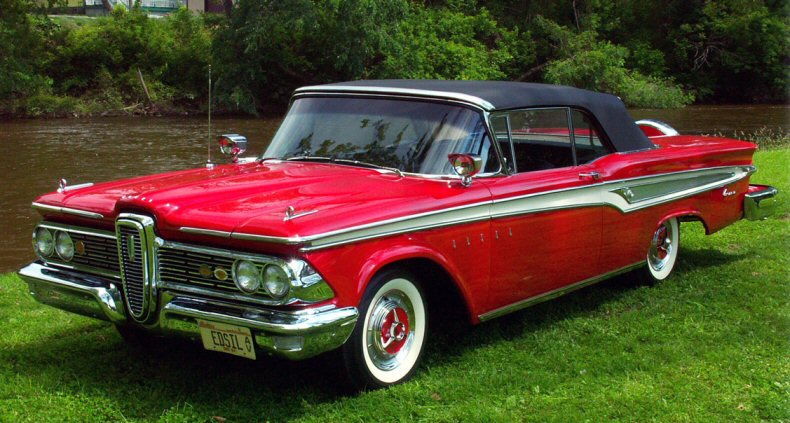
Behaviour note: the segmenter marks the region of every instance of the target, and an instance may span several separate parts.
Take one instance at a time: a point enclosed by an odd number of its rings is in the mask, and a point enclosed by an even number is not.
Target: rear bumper
[[[330,306],[292,311],[288,311],[235,304],[204,298],[198,298],[167,291],[162,291],[159,296],[156,319],[143,327],[151,332],[166,335],[174,334],[200,340],[200,331],[197,320],[222,323],[249,328],[254,338],[258,350],[292,359],[302,359],[337,348],[345,342],[353,330],[358,314],[356,307],[337,308]],[[120,325],[129,324],[123,305],[119,282],[112,279],[52,268],[35,261],[20,270],[19,274],[28,284],[32,296],[42,303],[83,315],[109,321]]]
[[[776,201],[775,197],[778,193],[777,189],[773,187],[765,185],[750,185],[747,193],[744,198],[744,218],[750,220],[761,220],[767,218],[773,214]]]

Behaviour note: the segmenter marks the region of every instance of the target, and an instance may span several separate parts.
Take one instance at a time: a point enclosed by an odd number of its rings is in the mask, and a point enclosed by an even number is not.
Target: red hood
[[[187,227],[275,236],[307,236],[416,213],[487,200],[488,189],[468,189],[448,186],[447,182],[416,177],[402,177],[390,172],[341,165],[309,163],[269,163],[219,166],[213,169],[198,169],[168,173],[99,184],[70,192],[47,194],[38,199],[39,203],[83,210],[102,214],[107,222],[114,220],[120,212],[134,211],[154,214],[159,229],[169,232],[181,227]],[[285,210],[292,206],[296,214],[318,210],[311,214],[285,221]]]

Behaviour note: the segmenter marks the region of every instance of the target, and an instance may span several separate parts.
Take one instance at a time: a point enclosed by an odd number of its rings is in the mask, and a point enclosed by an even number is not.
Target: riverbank
[[[784,421],[790,419],[790,283],[787,279],[790,206],[786,195],[780,195],[775,216],[760,223],[741,221],[709,237],[699,223],[682,224],[682,248],[676,275],[654,287],[639,286],[629,274],[453,335],[433,334],[421,371],[408,384],[349,396],[336,389],[337,361],[322,357],[304,362],[290,362],[262,357],[257,362],[205,351],[199,343],[164,341],[148,350],[126,345],[110,324],[53,309],[36,303],[16,274],[0,275],[0,421],[104,421],[111,420],[176,421],[379,421],[386,409],[386,420],[462,421],[574,421],[597,420],[650,421]],[[774,185],[783,193],[790,192],[790,148],[756,153],[755,164],[760,170],[751,181]]]
[[[21,119],[79,119],[99,117],[126,117],[133,116],[156,117],[197,116],[207,116],[207,104],[189,103],[180,103],[161,101],[153,103],[141,102],[124,102],[122,98],[107,99],[105,94],[104,98],[60,96],[47,94],[24,99],[8,100],[0,100],[0,122]],[[253,117],[263,115],[284,114],[288,107],[279,103],[263,105],[254,113],[248,113],[235,109],[212,106],[212,116],[220,116]]]

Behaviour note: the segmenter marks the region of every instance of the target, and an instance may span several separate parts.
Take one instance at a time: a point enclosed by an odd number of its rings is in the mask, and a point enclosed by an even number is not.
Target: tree
[[[382,52],[385,44],[406,10],[406,0],[395,1],[381,0],[341,0],[322,2],[299,0],[284,2],[272,0],[240,0],[226,26],[218,31],[213,50],[219,67],[218,98],[226,106],[252,112],[273,101],[279,103],[285,102],[293,89],[302,85],[368,77],[369,71],[384,59]]]

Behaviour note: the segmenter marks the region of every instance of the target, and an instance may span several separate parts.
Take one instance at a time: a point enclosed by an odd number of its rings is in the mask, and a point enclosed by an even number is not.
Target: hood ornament
[[[69,186],[67,180],[63,178],[59,180],[57,192],[60,193],[64,193],[70,191],[89,187],[94,185],[93,182],[74,185]]]
[[[285,216],[282,221],[287,221],[308,215],[319,212],[320,211],[316,209],[297,213],[295,212],[295,208],[292,206],[288,206],[285,211]]]

